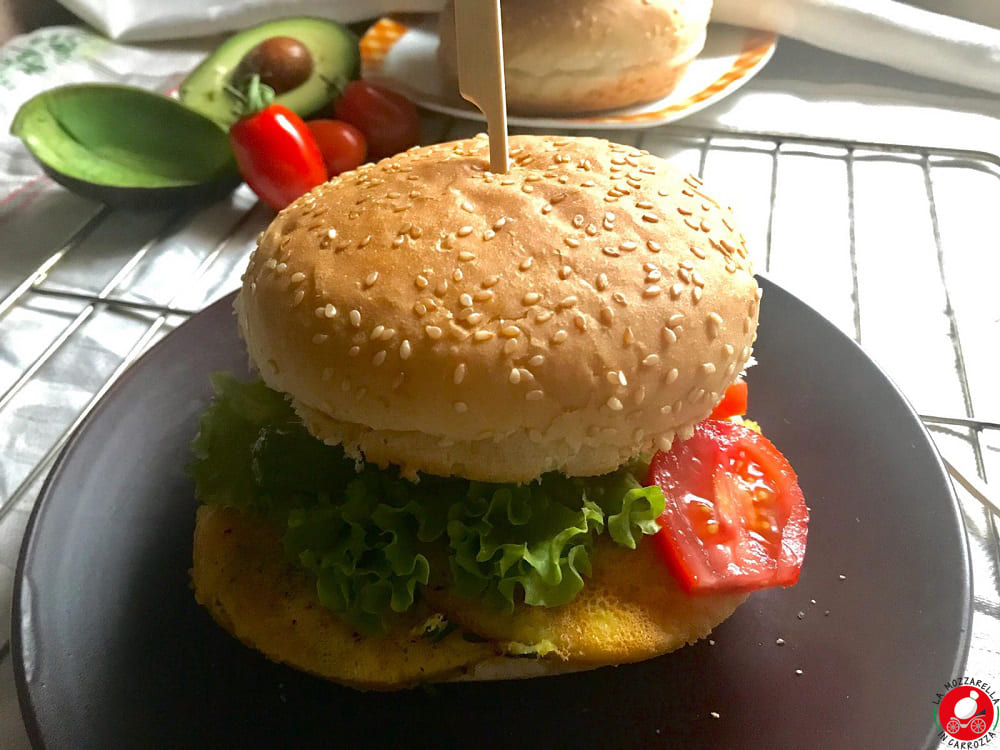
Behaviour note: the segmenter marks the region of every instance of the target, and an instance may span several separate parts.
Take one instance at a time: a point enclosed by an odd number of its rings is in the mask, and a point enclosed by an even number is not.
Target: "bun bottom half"
[[[441,584],[428,586],[424,602],[398,620],[387,635],[364,637],[319,603],[313,580],[286,560],[275,528],[238,511],[220,507],[200,506],[195,529],[192,580],[196,599],[228,633],[272,660],[355,689],[387,691],[402,689],[426,682],[507,680],[555,675],[652,658],[704,637],[736,609],[746,595],[688,596],[679,591],[649,543],[633,551],[598,542],[593,553],[593,575],[580,595],[570,604],[552,608],[518,606],[513,614],[498,613],[453,595]],[[437,642],[425,635],[425,625],[439,611],[461,628]],[[544,643],[552,650],[543,658],[517,656],[525,650],[523,643]],[[460,631],[479,636],[468,641]]]

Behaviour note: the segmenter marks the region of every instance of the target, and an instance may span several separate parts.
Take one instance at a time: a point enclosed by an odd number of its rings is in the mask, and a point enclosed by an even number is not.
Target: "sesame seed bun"
[[[507,99],[509,108],[523,112],[567,113],[622,107],[663,97],[671,92],[686,69],[703,48],[712,4],[709,0],[501,0]],[[445,74],[457,84],[454,0],[449,0],[439,18],[439,62]]]
[[[505,176],[488,172],[488,141],[483,137],[419,148],[337,177],[291,204],[266,230],[249,264],[235,308],[251,359],[268,386],[286,393],[314,435],[375,463],[398,465],[408,477],[419,471],[487,481],[528,481],[549,470],[578,476],[608,473],[636,454],[668,447],[675,436],[688,437],[747,363],[756,331],[760,291],[750,269],[744,238],[734,229],[732,215],[704,192],[701,182],[646,152],[594,138],[515,136],[510,141],[512,164]]]

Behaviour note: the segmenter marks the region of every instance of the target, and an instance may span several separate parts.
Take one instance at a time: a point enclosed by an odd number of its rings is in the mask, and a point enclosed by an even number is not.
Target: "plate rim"
[[[40,490],[26,524],[18,555],[12,591],[10,653],[18,702],[22,721],[32,747],[47,748],[25,670],[24,653],[25,567],[36,543],[35,532],[39,519],[51,501],[53,490],[77,446],[84,440],[91,425],[113,402],[119,392],[141,373],[140,365],[181,334],[189,322],[220,308],[231,308],[238,290],[233,290],[207,306],[171,331],[147,350],[112,384],[73,432],[59,453]],[[963,564],[958,572],[964,590],[969,593],[961,601],[959,640],[951,676],[961,675],[967,665],[972,637],[974,583],[968,526],[952,480],[945,467],[941,454],[929,431],[910,401],[896,383],[861,345],[825,317],[814,307],[763,272],[757,272],[756,277],[763,286],[769,286],[805,308],[817,319],[826,324],[831,335],[837,336],[870,364],[900,399],[930,452],[933,462],[946,490],[945,501],[954,513],[961,531],[960,542]],[[925,748],[936,747],[937,730],[933,722],[928,730]]]
[[[628,129],[647,128],[674,122],[696,113],[734,92],[753,78],[773,58],[780,37],[775,32],[712,22],[709,29],[714,26],[740,30],[748,35],[743,48],[727,71],[708,86],[682,100],[653,111],[629,113],[623,108],[578,116],[520,115],[508,113],[508,124],[521,127],[562,127],[594,129]],[[359,41],[363,76],[398,89],[424,108],[438,113],[473,121],[486,123],[482,114],[471,105],[464,107],[430,98],[402,82],[380,73],[384,60],[394,46],[413,28],[430,31],[425,22],[435,14],[421,16],[419,22],[408,24],[390,17],[381,17],[369,27]]]

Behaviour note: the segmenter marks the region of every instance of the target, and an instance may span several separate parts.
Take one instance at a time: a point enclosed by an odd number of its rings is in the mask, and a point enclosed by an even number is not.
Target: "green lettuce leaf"
[[[410,610],[432,575],[431,560],[446,561],[456,590],[462,595],[481,598],[507,612],[519,601],[535,606],[555,606],[569,602],[579,593],[591,571],[591,553],[595,537],[607,532],[614,542],[633,549],[640,535],[656,533],[665,502],[659,487],[644,488],[636,477],[646,470],[642,460],[602,477],[572,478],[553,473],[525,485],[476,482],[454,477],[422,476],[416,484],[400,477],[397,472],[351,461],[339,447],[326,445],[310,436],[284,398],[259,382],[242,383],[226,373],[212,377],[216,396],[201,418],[199,432],[192,444],[193,459],[189,466],[200,502],[222,505],[265,516],[283,529],[283,543],[287,556],[315,576],[319,601],[365,633],[384,632],[394,614]]]

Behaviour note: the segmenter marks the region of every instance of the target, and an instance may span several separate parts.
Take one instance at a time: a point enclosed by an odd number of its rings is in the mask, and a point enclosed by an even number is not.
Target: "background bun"
[[[712,0],[502,0],[502,18],[508,107],[515,111],[562,113],[616,108],[660,98],[671,92],[689,64],[703,49]],[[455,41],[454,2],[449,0],[439,18],[439,61],[448,76],[457,81]]]
[[[748,360],[757,325],[759,289],[751,273],[744,239],[734,228],[731,214],[704,193],[699,180],[638,149],[592,138],[517,136],[510,139],[512,162],[508,175],[490,174],[486,137],[418,148],[332,179],[283,210],[263,235],[246,271],[236,309],[251,358],[268,386],[287,393],[313,434],[371,462],[397,464],[410,476],[417,471],[491,481],[527,481],[548,470],[586,476],[611,471],[639,452],[668,447],[676,434],[685,438],[708,413]]]

